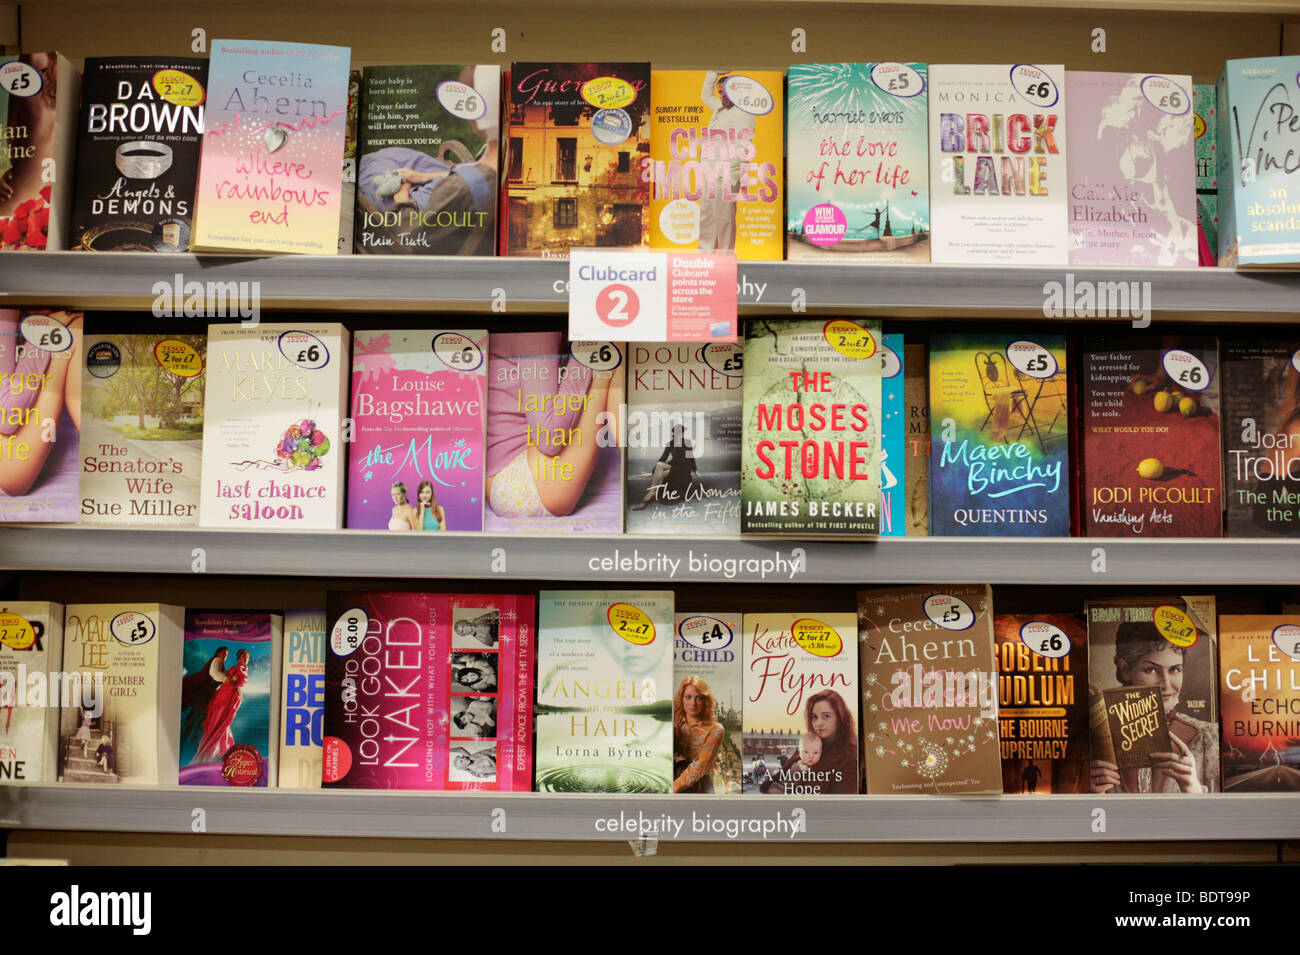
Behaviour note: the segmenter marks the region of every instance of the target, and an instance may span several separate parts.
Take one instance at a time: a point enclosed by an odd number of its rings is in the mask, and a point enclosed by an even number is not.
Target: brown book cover
[[[999,678],[999,728],[1004,793],[1079,793],[1088,791],[1089,727],[1088,721],[1086,620],[1081,614],[995,615],[993,621]]]
[[[992,593],[988,585],[927,585],[866,591],[858,593],[858,624],[865,791],[872,794],[959,793],[1001,793],[1003,789],[999,751],[998,708],[992,624]]]
[[[1229,537],[1300,537],[1300,339],[1286,340],[1254,340],[1225,343],[1221,347],[1226,529]]]
[[[904,388],[907,413],[906,424],[906,467],[905,472],[906,536],[929,536],[929,476],[930,430],[928,410],[928,364],[927,347],[924,342],[906,342],[904,346]]]
[[[1300,792],[1300,615],[1225,615],[1220,617],[1220,684],[1223,736],[1223,787],[1225,792]]]
[[[1105,690],[1101,693],[1108,732],[1115,761],[1121,772],[1152,767],[1154,754],[1170,752],[1169,724],[1161,704],[1161,690],[1153,686],[1123,686]]]

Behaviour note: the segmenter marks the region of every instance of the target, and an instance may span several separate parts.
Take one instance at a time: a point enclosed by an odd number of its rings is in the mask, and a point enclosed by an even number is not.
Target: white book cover
[[[340,436],[341,419],[347,403],[350,335],[340,323],[306,323],[245,326],[238,324],[210,326],[201,490],[200,525],[208,527],[341,529],[347,452]]]
[[[59,603],[14,601],[0,604],[0,784],[49,783],[55,781],[58,738],[58,708],[62,683],[57,679],[62,655],[64,607]]]
[[[1067,158],[1064,67],[1058,65],[1007,64],[1003,65],[931,65],[930,70],[930,108],[929,119],[932,244],[931,262],[946,264],[1011,265],[1064,265],[1069,259]]]

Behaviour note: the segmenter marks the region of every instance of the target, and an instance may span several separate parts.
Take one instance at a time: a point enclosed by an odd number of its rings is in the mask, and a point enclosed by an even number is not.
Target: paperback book
[[[1229,537],[1287,537],[1300,535],[1300,341],[1257,340],[1222,343],[1222,381],[1226,532]]]
[[[542,591],[539,596],[536,714],[536,792],[573,792],[666,793],[673,789],[673,676],[674,594],[670,591]]]
[[[880,325],[879,321],[762,319],[746,323],[741,528],[743,533],[835,537],[876,536],[881,528],[881,397]]]
[[[64,605],[50,602],[10,601],[0,604],[0,784],[51,783],[55,781],[59,742],[59,713],[62,702],[77,703],[103,697],[103,686],[89,685],[83,694],[80,686],[60,680],[63,645]]]
[[[484,330],[428,331],[359,331],[355,334],[352,367],[351,416],[355,432],[349,446],[347,526],[396,531],[482,531],[488,335]]]
[[[855,615],[846,613],[819,613],[814,617],[789,613],[750,613],[743,616],[743,792],[756,794],[817,795],[859,793],[858,727],[859,713],[858,652]]]
[[[0,183],[0,251],[62,250],[67,248],[73,178],[70,174],[77,135],[77,112],[80,78],[70,60],[55,51],[0,55]]]
[[[880,536],[905,536],[907,507],[906,494],[908,484],[906,447],[907,407],[905,388],[904,359],[905,350],[903,333],[882,333],[880,350],[882,411],[881,420],[881,523]]]
[[[325,654],[326,625],[324,609],[286,609],[284,616],[280,725],[278,787],[283,788],[320,788],[322,781],[322,757],[325,698]]]
[[[1217,146],[1218,124],[1217,92],[1213,83],[1193,85],[1196,201],[1198,233],[1199,266],[1215,266],[1218,250],[1218,165]]]
[[[493,255],[495,251],[501,70],[497,65],[417,66],[365,66],[358,134],[356,253],[382,254],[461,255]]]
[[[626,449],[626,532],[634,534],[738,535],[740,528],[740,482],[743,346],[727,343],[687,344],[632,343],[627,346],[630,357]]]
[[[906,536],[929,536],[929,464],[931,443],[929,413],[929,366],[927,345],[923,342],[909,342],[904,344],[904,390],[907,413],[906,422],[906,486],[905,495],[906,517]]]
[[[787,77],[789,190],[786,218],[787,259],[833,262],[927,262],[930,258],[930,208],[928,141],[928,72],[925,63],[861,63],[791,64]]]
[[[1223,788],[1225,792],[1300,792],[1300,675],[1300,615],[1224,615],[1220,617],[1219,666],[1223,732]]]
[[[83,435],[79,511],[81,524],[113,526],[197,526],[203,435],[207,335],[101,334],[87,338],[81,384]]]
[[[84,63],[70,247],[93,251],[184,252],[189,250],[205,107],[208,61],[203,59],[159,57],[93,57]]]
[[[1091,791],[1095,793],[1197,793],[1220,791],[1219,709],[1217,700],[1215,599],[1211,596],[1171,596],[1088,601],[1089,701],[1091,729]]]
[[[742,626],[738,614],[722,613],[675,614],[673,677],[675,682],[673,720],[674,742],[673,792],[738,794],[742,792],[742,710]]]
[[[1002,793],[997,676],[994,660],[992,593],[988,585],[931,585],[859,592],[857,619],[863,714],[862,732],[864,793],[898,794]]]
[[[361,99],[361,70],[351,69],[348,75],[348,101],[344,139],[344,151],[341,173],[338,254],[351,254],[353,250],[355,226],[357,167],[357,125]]]
[[[650,185],[649,219],[651,248],[718,252],[734,251],[739,260],[780,260],[783,256],[782,216],[783,198],[783,74],[779,71],[706,70],[656,70],[652,72],[650,147],[648,155],[640,158],[642,179]]]
[[[1069,392],[1065,338],[1060,334],[1037,334],[1030,340],[1009,333],[1002,335],[978,334],[934,335],[929,342],[930,446],[930,533],[937,536],[1070,536],[1070,485]]]

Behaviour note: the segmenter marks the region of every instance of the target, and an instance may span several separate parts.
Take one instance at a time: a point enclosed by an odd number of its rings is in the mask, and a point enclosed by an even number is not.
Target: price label
[[[1012,67],[1009,75],[1013,87],[1019,96],[1038,108],[1050,108],[1059,101],[1059,90],[1056,83],[1045,70],[1029,64],[1019,64]]]
[[[1161,111],[1170,115],[1185,115],[1191,108],[1191,97],[1186,89],[1168,77],[1160,75],[1148,75],[1141,80],[1140,89],[1147,101]]]
[[[1057,360],[1049,349],[1031,341],[1015,341],[1006,347],[1006,358],[1015,368],[1029,376],[1040,379],[1049,379],[1058,372]]]
[[[824,325],[823,332],[826,341],[834,349],[847,357],[857,359],[866,359],[872,357],[877,351],[877,341],[870,331],[853,321],[845,319],[829,321]]]
[[[436,86],[436,96],[440,104],[451,114],[461,119],[472,121],[482,118],[487,110],[487,101],[474,87],[459,81],[445,81]]]
[[[690,646],[696,649],[717,651],[730,646],[734,639],[734,632],[727,622],[712,616],[699,615],[686,617],[681,620],[677,627],[677,635]]]
[[[131,646],[137,646],[147,644],[154,636],[156,632],[156,626],[154,622],[148,615],[141,612],[124,612],[114,617],[110,623],[110,632],[116,641],[124,645]]]
[[[570,347],[573,358],[578,362],[594,371],[601,372],[610,371],[617,368],[622,362],[622,353],[619,345],[611,342],[589,341],[572,341]]]
[[[733,343],[711,343],[702,346],[700,352],[700,360],[713,370],[728,377],[739,378],[743,377],[744,358],[743,347]]]
[[[1300,349],[1299,349],[1292,353],[1291,359],[1290,359],[1292,367],[1298,372],[1300,372]]]
[[[843,648],[843,641],[839,633],[828,624],[815,618],[804,618],[795,621],[791,627],[791,636],[800,647],[815,656],[827,658],[834,657],[840,654]]]
[[[922,607],[928,618],[937,625],[950,630],[968,630],[975,622],[975,613],[969,604],[961,598],[947,594],[935,594],[926,598]]]
[[[336,656],[346,657],[359,648],[368,631],[368,615],[361,607],[354,607],[344,612],[338,619],[331,630],[330,637],[330,648]]]
[[[151,80],[155,92],[166,102],[184,107],[194,107],[202,104],[205,99],[205,91],[201,83],[191,75],[183,71],[174,69],[165,69],[156,72]]]
[[[764,115],[772,111],[775,105],[775,99],[770,91],[756,79],[742,74],[733,74],[724,78],[721,84],[728,100],[741,110],[752,115]]]
[[[1274,644],[1284,655],[1293,660],[1300,661],[1300,626],[1292,624],[1284,624],[1273,629],[1272,640]]]
[[[325,367],[330,359],[328,347],[316,336],[301,330],[292,330],[282,333],[278,340],[278,347],[285,359],[296,366],[309,370],[313,370]]]
[[[1070,654],[1071,644],[1069,636],[1057,626],[1044,621],[1030,621],[1020,628],[1020,638],[1027,647],[1040,656],[1052,658],[1062,658]]]
[[[708,341],[734,341],[736,337],[736,262],[734,253],[662,252],[611,252],[592,250],[572,250],[570,256],[569,338],[574,339],[592,338],[645,342]]]
[[[882,363],[882,379],[889,379],[897,376],[902,370],[902,363],[898,354],[894,349],[882,343],[879,348],[879,352]]]
[[[1160,634],[1170,643],[1181,648],[1188,648],[1196,644],[1198,637],[1196,626],[1188,614],[1179,608],[1171,605],[1159,605],[1153,612],[1153,623]]]
[[[65,351],[71,347],[73,340],[72,332],[58,320],[49,315],[33,314],[23,318],[20,323],[20,331],[27,342],[45,351],[55,353]]]
[[[580,90],[580,97],[589,104],[598,108],[618,109],[630,105],[636,100],[637,92],[631,83],[620,78],[611,76],[601,76],[584,83]]]
[[[433,336],[431,347],[436,357],[445,365],[454,371],[469,372],[477,370],[483,363],[483,355],[477,344],[465,335],[453,332],[444,332]]]
[[[870,75],[872,82],[885,93],[902,98],[912,98],[925,91],[925,80],[923,75],[911,67],[901,63],[883,62],[872,68]]]
[[[35,630],[30,622],[16,613],[8,612],[0,612],[0,645],[16,650],[27,650],[35,644],[36,636]]]
[[[0,66],[0,89],[11,95],[25,98],[37,95],[43,88],[43,79],[40,71],[29,64],[15,60]]]
[[[203,372],[203,359],[197,350],[187,343],[177,340],[168,339],[157,342],[154,348],[154,356],[159,365],[170,374],[186,379],[196,377]]]
[[[1211,372],[1198,357],[1184,350],[1175,349],[1165,352],[1162,358],[1162,365],[1168,377],[1180,387],[1192,391],[1203,391],[1208,388],[1211,382]]]
[[[607,609],[607,621],[616,634],[628,642],[640,646],[644,646],[652,643],[656,635],[654,623],[642,609],[626,603],[615,603]]]

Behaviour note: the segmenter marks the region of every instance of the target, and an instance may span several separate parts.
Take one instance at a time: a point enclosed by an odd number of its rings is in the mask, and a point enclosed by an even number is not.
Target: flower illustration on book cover
[[[289,471],[301,468],[308,471],[315,470],[321,466],[321,458],[330,450],[330,441],[315,425],[315,421],[304,419],[288,427],[275,450],[280,466]]]
[[[40,190],[39,198],[28,199],[17,206],[12,216],[0,218],[0,248],[37,249],[45,249],[47,244],[50,210],[51,186],[47,185]]]

